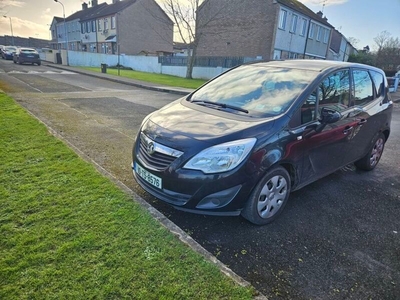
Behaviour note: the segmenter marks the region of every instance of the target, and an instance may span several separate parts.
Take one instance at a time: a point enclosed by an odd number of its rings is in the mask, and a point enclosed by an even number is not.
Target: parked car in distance
[[[152,113],[144,119],[134,143],[132,154],[132,166],[134,177],[141,187],[154,196],[183,211],[214,215],[241,215],[254,224],[262,225],[274,221],[285,207],[290,193],[303,187],[351,163],[363,170],[372,170],[377,166],[389,135],[393,103],[388,92],[388,84],[383,70],[360,64],[318,60],[288,60],[284,61],[258,62],[236,67],[211,80],[194,92]]]
[[[39,54],[35,49],[31,48],[26,48],[22,47],[17,49],[17,50],[14,54],[13,59],[14,63],[22,64],[25,63],[37,64],[39,67],[41,64],[41,60]]]
[[[8,60],[12,60],[13,58],[13,56],[17,49],[17,47],[13,46],[5,46],[2,52],[2,58]]]

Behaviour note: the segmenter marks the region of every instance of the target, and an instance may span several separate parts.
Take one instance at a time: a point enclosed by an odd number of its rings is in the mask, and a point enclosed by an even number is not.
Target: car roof
[[[375,70],[380,70],[376,68],[368,65],[356,63],[338,61],[326,60],[295,59],[291,60],[277,60],[265,62],[254,62],[250,64],[263,67],[278,67],[298,69],[308,70],[313,71],[320,72],[327,71],[331,69],[334,69],[346,67],[356,67],[367,68]]]

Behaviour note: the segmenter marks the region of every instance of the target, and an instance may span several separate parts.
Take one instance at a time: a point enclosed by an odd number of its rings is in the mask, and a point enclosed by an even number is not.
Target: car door
[[[350,91],[350,69],[342,69],[325,77],[300,108],[301,121],[301,125],[298,129],[292,130],[292,133],[297,135],[298,142],[293,147],[298,148],[294,151],[300,151],[303,155],[303,161],[300,173],[301,181],[304,184],[313,181],[326,175],[336,170],[345,164],[345,158],[349,140],[353,133],[355,119],[349,114],[353,109],[349,107]],[[338,112],[342,115],[339,120],[331,124],[323,124],[319,121],[322,108]]]
[[[351,137],[349,141],[348,150],[346,158],[347,163],[353,162],[364,156],[369,150],[372,141],[384,126],[387,121],[387,117],[385,113],[385,108],[389,105],[384,103],[385,101],[385,82],[384,77],[381,73],[371,70],[359,68],[355,68],[351,70],[352,76],[353,90],[351,104],[354,106],[350,116],[354,119],[354,129]]]

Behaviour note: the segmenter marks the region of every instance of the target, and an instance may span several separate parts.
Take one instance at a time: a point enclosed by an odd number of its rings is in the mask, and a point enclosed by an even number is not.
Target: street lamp
[[[65,36],[66,52],[67,65],[69,65],[68,58],[68,40],[66,24],[65,15],[65,10],[64,6],[62,2],[58,0],[53,0],[56,2],[62,5],[63,12],[64,26]]]
[[[9,18],[10,22],[11,33],[12,39],[12,44],[14,47],[14,38],[12,25],[12,21],[11,17],[9,17],[5,15],[2,16],[5,18]]]

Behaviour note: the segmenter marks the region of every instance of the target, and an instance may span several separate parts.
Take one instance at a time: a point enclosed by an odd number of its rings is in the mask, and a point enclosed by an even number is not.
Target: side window
[[[373,86],[372,81],[367,70],[354,70],[353,73],[354,83],[354,87],[355,105],[357,105],[362,106],[367,104],[374,99],[373,94]]]
[[[315,120],[316,116],[315,112],[316,110],[317,96],[317,92],[318,91],[314,90],[305,101],[302,106],[301,109],[301,124],[305,124],[311,121]]]
[[[343,70],[334,73],[325,78],[321,83],[319,87],[320,88],[319,103],[319,110],[323,107],[325,107],[339,111],[343,111],[349,107],[350,91],[350,87],[349,70]]]
[[[385,81],[384,82],[384,77],[381,73],[374,71],[370,71],[375,87],[375,89],[377,97],[382,96],[384,91]]]

